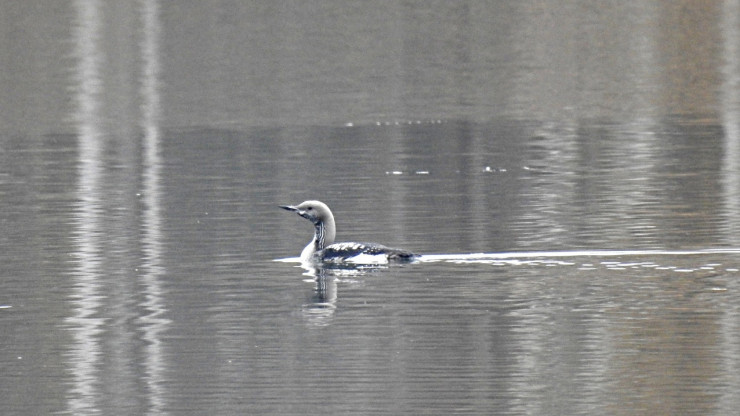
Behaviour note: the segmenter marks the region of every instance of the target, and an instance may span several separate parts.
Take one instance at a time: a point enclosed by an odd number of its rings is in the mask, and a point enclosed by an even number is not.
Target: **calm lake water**
[[[736,415],[740,401],[740,1],[587,3],[526,1],[499,4],[481,1],[131,2],[82,0],[5,2],[0,8],[0,317],[0,413],[10,415],[260,415],[365,414],[514,415]],[[277,207],[317,198],[333,207],[340,241],[376,241],[423,254],[418,263],[374,269],[308,271],[285,259],[297,256],[311,237],[312,225]]]

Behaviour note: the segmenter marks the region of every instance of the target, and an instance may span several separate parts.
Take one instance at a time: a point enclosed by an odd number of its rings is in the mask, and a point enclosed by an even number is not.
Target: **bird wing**
[[[322,261],[331,263],[336,262],[358,261],[370,263],[384,263],[390,260],[410,261],[415,257],[413,253],[403,250],[391,248],[377,243],[359,243],[349,242],[347,243],[337,243],[329,245],[320,252],[320,256]]]

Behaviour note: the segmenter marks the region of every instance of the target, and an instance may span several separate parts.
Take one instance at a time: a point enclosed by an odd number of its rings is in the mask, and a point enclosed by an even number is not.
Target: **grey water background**
[[[266,414],[735,415],[740,407],[740,92],[740,3],[736,1],[541,2],[427,1],[184,2],[82,0],[3,2],[0,7],[0,400],[1,414],[241,415]],[[312,234],[310,225],[276,206],[316,198],[330,204],[338,220],[338,239],[376,241],[426,254],[428,262],[376,270],[341,271],[318,278],[282,258],[297,256]]]

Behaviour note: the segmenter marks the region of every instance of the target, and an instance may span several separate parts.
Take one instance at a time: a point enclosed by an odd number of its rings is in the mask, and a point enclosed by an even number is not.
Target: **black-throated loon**
[[[320,201],[310,200],[295,206],[286,205],[279,208],[294,212],[312,222],[315,227],[315,234],[310,243],[303,250],[299,259],[305,263],[336,264],[346,263],[361,264],[381,264],[393,261],[400,262],[411,262],[417,255],[405,250],[397,249],[374,243],[362,243],[352,242],[334,243],[336,231],[334,217],[328,206]]]

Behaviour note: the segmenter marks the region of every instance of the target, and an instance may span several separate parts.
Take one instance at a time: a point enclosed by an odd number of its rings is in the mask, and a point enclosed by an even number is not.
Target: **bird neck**
[[[316,251],[323,250],[327,246],[333,243],[335,238],[335,226],[333,220],[329,219],[328,221],[319,221],[315,223],[315,233],[314,238],[312,242]]]
[[[335,226],[333,218],[329,217],[328,219],[316,221],[314,223],[315,229],[315,233],[313,238],[304,249],[301,254],[302,261],[307,262],[315,261],[314,256],[315,254],[334,242],[335,236]]]

